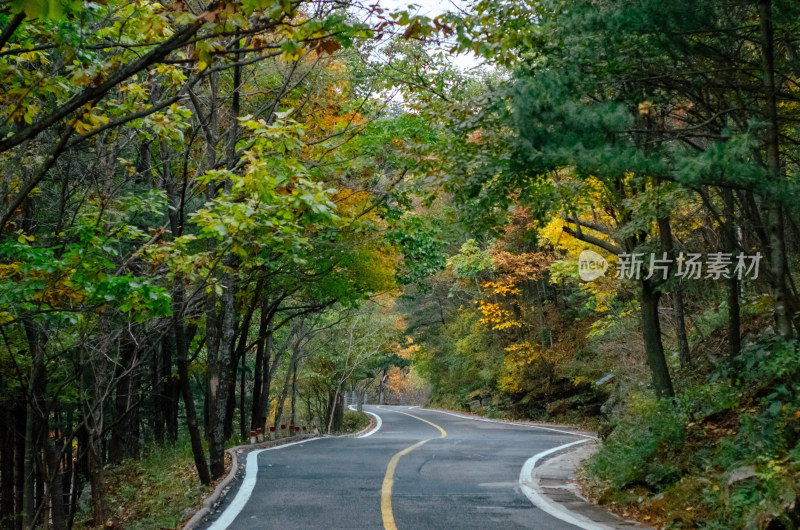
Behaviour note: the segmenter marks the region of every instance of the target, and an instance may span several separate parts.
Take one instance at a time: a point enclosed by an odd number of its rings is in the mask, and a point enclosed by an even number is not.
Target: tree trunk
[[[678,282],[674,287],[672,294],[673,294],[675,329],[679,350],[679,361],[682,368],[689,368],[692,362],[685,323],[685,307],[684,303],[682,285]]]
[[[44,348],[40,332],[36,328],[34,323],[26,319],[23,323],[31,357],[31,371],[28,388],[28,397],[25,430],[23,515],[23,528],[33,528],[36,524],[34,517],[37,507],[36,491],[35,487],[40,475],[41,469],[37,462],[45,438],[46,414]]]
[[[68,527],[68,520],[64,508],[63,480],[61,464],[61,460],[62,453],[60,443],[55,440],[50,440],[47,446],[48,492],[50,500],[51,510],[50,516],[53,530],[66,530]]]
[[[105,482],[103,437],[104,427],[104,404],[109,385],[108,363],[112,347],[110,310],[104,310],[98,316],[97,339],[97,349],[96,354],[91,356],[90,363],[93,369],[93,378],[91,382],[87,381],[85,392],[91,395],[87,412],[83,418],[88,432],[88,449],[87,453],[89,477],[91,488],[91,507],[93,520],[95,525],[105,524],[107,511],[106,504],[106,486]]]
[[[162,353],[161,363],[162,383],[162,403],[164,418],[166,429],[166,438],[169,443],[174,445],[177,442],[179,423],[178,419],[179,399],[180,392],[179,383],[173,373],[173,359],[177,346],[174,341],[174,337],[168,337],[167,346]]]
[[[235,298],[234,293],[235,283],[232,271],[235,259],[229,251],[223,258],[223,272],[226,276],[227,286],[223,292],[222,301],[223,310],[222,345],[227,353],[226,364],[228,369],[229,379],[227,383],[227,398],[225,412],[224,430],[225,440],[233,435],[233,422],[235,414],[235,393],[239,355],[244,356],[244,346],[246,342],[252,310],[246,317],[246,322],[242,322],[242,332],[241,347],[235,351],[236,345]],[[230,112],[231,122],[229,126],[226,144],[226,165],[229,170],[234,170],[236,166],[236,144],[239,137],[240,91],[242,66],[237,64],[233,69],[233,85],[231,107]],[[238,33],[232,44],[234,52],[240,48]],[[226,193],[231,194],[231,182],[225,181],[224,188]]]
[[[95,526],[100,526],[104,524],[106,512],[105,473],[104,475],[102,439],[99,436],[90,434],[90,438],[87,458],[88,458],[89,471],[91,490],[91,509],[93,522]]]
[[[226,394],[219,391],[224,390],[227,373],[220,362],[221,340],[220,326],[217,315],[217,297],[215,288],[211,288],[207,294],[205,303],[207,368],[206,435],[209,441],[209,452],[210,470],[212,478],[216,478],[224,474],[224,418],[219,418],[218,409],[222,409],[223,415],[226,404]],[[209,78],[209,104],[208,123],[206,129],[206,168],[215,169],[217,162],[216,152],[219,108],[217,98],[217,85],[218,75],[214,72]],[[213,201],[217,196],[216,184],[210,181],[206,186],[206,201]],[[217,243],[212,237],[207,242],[207,251],[213,255],[217,250]]]
[[[0,421],[4,427],[0,432],[0,527],[12,528],[12,521],[15,511],[14,495],[15,491],[14,484],[14,449],[15,425],[13,409],[9,399],[4,399],[0,408]],[[0,388],[7,389],[6,382],[0,378]]]
[[[384,383],[387,375],[387,371],[388,370],[384,369],[381,375],[381,379],[379,383],[379,405],[383,405],[384,403]]]
[[[674,390],[665,357],[662,340],[658,310],[660,294],[654,290],[651,282],[644,279],[641,283],[641,317],[645,350],[652,377],[654,389],[659,397],[669,397],[674,396]]]
[[[25,469],[24,463],[25,459],[27,414],[27,408],[25,396],[20,388],[15,393],[16,397],[15,402],[15,415],[14,462],[15,468],[14,470],[15,512],[17,516],[16,523],[16,528],[21,530],[23,521],[22,516],[24,509]]]
[[[679,360],[682,368],[687,368],[691,365],[690,351],[686,329],[685,318],[685,311],[683,297],[682,286],[678,280],[672,289],[673,301],[673,308],[674,328],[678,345],[679,355]],[[659,232],[662,247],[673,264],[675,261],[674,243],[669,217],[660,217],[658,220]]]
[[[109,461],[118,464],[128,458],[135,458],[138,454],[138,436],[133,435],[137,430],[136,425],[138,421],[134,409],[134,405],[138,396],[138,368],[136,344],[132,337],[128,337],[122,345],[122,356],[120,360],[120,366],[119,381],[117,385],[114,407],[116,424],[111,433],[108,450]]]
[[[772,20],[771,0],[758,0],[759,7],[762,71],[765,93],[764,115],[766,122],[765,147],[768,180],[776,187],[769,198],[768,229],[770,241],[770,267],[772,275],[775,321],[778,333],[786,339],[793,337],[793,331],[789,311],[787,310],[786,255],[782,209],[777,199],[778,189],[781,180],[780,169],[779,135],[774,62],[774,34]]]
[[[245,440],[247,437],[246,406],[246,361],[249,333],[253,317],[256,311],[256,301],[242,319],[239,331],[239,335],[235,350],[234,364],[238,365],[241,361],[240,383],[239,394],[240,400],[239,404],[240,418],[240,439]],[[253,300],[257,301],[260,296],[264,283],[263,279],[259,279],[253,294]],[[235,388],[235,377],[231,389]],[[231,393],[235,399],[235,391]],[[233,410],[231,410],[231,419],[233,416]]]
[[[301,348],[301,331],[304,324],[304,320],[301,316],[297,321],[293,322],[292,326],[292,330],[286,344],[289,344],[294,338],[296,340],[292,346],[292,354],[287,366],[287,370],[281,394],[277,403],[274,421],[274,426],[276,429],[280,423],[286,399],[288,395],[290,378],[293,364],[297,361]],[[281,356],[278,355],[272,365],[276,368]]]
[[[226,402],[224,432],[224,436],[226,440],[231,438],[233,434],[233,423],[235,418],[236,400],[236,382],[239,365],[239,358],[235,353],[231,358],[230,366],[228,372],[228,386],[229,390]]]
[[[229,253],[222,258],[223,269],[221,282],[223,290],[220,307],[221,317],[221,343],[219,347],[219,355],[216,400],[216,407],[211,409],[212,423],[211,438],[209,443],[210,463],[212,477],[217,478],[224,474],[224,457],[226,436],[225,429],[228,406],[228,395],[233,390],[230,377],[232,350],[235,335],[234,274],[228,270],[232,263],[232,257]]]
[[[240,439],[245,440],[247,436],[246,411],[245,405],[246,403],[246,379],[245,375],[246,361],[246,350],[242,352],[241,359],[240,390],[239,389],[240,401],[239,407],[240,411]]]
[[[153,434],[155,442],[160,445],[163,445],[165,440],[165,426],[166,416],[162,407],[164,389],[163,376],[161,376],[160,363],[161,359],[169,348],[168,334],[161,338],[160,344],[151,360],[151,379],[150,383],[152,388],[150,399],[153,417]]]
[[[74,518],[77,511],[78,500],[81,489],[81,476],[78,471],[79,471],[78,461],[74,460],[70,455],[71,469],[70,482],[71,486],[69,504],[69,520],[68,527],[71,528],[73,527]],[[78,441],[78,449],[80,450],[81,445]]]
[[[295,360],[292,366],[292,385],[291,389],[290,410],[291,410],[290,423],[292,425],[296,425],[296,406],[297,386],[297,382],[298,360]]]
[[[739,291],[740,287],[738,278],[733,274],[733,264],[730,269],[727,282],[728,328],[729,355],[731,359],[737,356],[740,352],[741,346],[740,313]],[[725,251],[735,256],[737,247],[736,240],[736,228],[733,192],[725,187],[722,191],[724,206],[724,239]]]
[[[271,382],[279,366],[281,355],[272,356],[270,352],[273,350],[273,336],[272,331],[269,332],[265,346],[266,353],[264,367],[264,377],[261,395],[264,410],[265,423],[270,414]],[[272,359],[270,364],[271,357]]]
[[[262,304],[259,325],[258,336],[256,346],[256,353],[254,375],[254,383],[251,410],[251,431],[260,428],[264,429],[267,421],[264,399],[262,392],[262,388],[265,378],[269,379],[269,367],[268,332],[271,336],[272,329],[273,315],[268,309],[268,300],[264,300]]]
[[[337,432],[341,430],[343,425],[343,415],[344,401],[340,391],[341,384],[337,386],[337,387],[334,393],[330,395],[329,402],[329,407],[328,414],[329,418],[327,432],[329,434],[333,432]]]
[[[295,350],[293,350],[293,354],[288,366],[282,390],[276,406],[276,411],[274,421],[274,425],[276,432],[281,421],[282,413],[283,415],[284,404],[288,394],[292,367],[295,361]]]
[[[173,331],[175,338],[178,373],[178,380],[185,407],[187,428],[189,432],[194,461],[201,483],[206,485],[212,482],[203,446],[203,442],[198,423],[194,400],[191,390],[191,382],[188,367],[188,348],[192,337],[186,337],[183,320],[184,316],[184,301],[183,286],[179,277],[174,283],[173,294]]]

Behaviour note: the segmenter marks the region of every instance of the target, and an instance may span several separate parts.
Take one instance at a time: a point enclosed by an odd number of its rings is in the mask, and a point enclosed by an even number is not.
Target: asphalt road
[[[421,529],[479,529],[502,528],[571,529],[575,527],[556,519],[534,506],[522,492],[518,482],[522,465],[533,455],[579,439],[577,435],[538,428],[475,420],[419,408],[366,406],[365,410],[378,414],[383,421],[380,430],[364,438],[321,438],[258,454],[256,481],[249,498],[227,528],[234,529],[272,528]],[[241,478],[209,520],[212,524],[230,505],[242,483]]]

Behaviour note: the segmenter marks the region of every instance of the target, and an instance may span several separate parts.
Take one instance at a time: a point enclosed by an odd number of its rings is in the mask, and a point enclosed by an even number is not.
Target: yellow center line
[[[386,473],[383,481],[381,493],[381,508],[383,524],[385,530],[397,530],[392,512],[391,495],[394,480],[393,477],[397,464],[402,456],[409,453],[415,449],[434,439],[433,437],[420,441],[408,447],[393,455],[387,467]],[[411,414],[399,411],[384,409],[380,409],[386,411],[398,413],[406,415],[428,424],[439,430],[441,434],[440,439],[446,437],[446,431],[439,426],[427,420]]]

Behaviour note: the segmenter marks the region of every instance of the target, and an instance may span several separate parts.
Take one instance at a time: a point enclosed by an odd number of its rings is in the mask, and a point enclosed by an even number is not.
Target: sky
[[[445,12],[450,11],[455,11],[457,6],[461,8],[466,8],[466,2],[463,0],[375,0],[382,7],[390,10],[407,9],[409,5],[414,4],[418,7],[414,13],[432,18]],[[465,70],[477,66],[482,63],[472,54],[467,55],[463,55],[454,56],[452,60],[453,64],[460,69]]]
[[[446,0],[418,0],[414,1],[404,0],[377,0],[382,7],[392,9],[405,8],[410,4],[420,5],[419,14],[431,17],[442,13],[442,12],[454,10],[453,2]],[[461,0],[453,0],[456,5],[463,6],[465,2]]]

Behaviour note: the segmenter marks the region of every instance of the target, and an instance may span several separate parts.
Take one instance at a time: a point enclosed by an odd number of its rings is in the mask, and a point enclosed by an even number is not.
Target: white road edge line
[[[375,433],[381,428],[382,424],[382,420],[380,416],[374,413],[366,411],[362,411],[365,413],[372,416],[376,418],[376,427],[366,433],[356,437],[357,438],[362,438],[370,436]],[[352,405],[347,407],[351,410],[356,411],[357,409]]]
[[[376,433],[382,426],[382,420],[380,416],[374,413],[370,412],[364,411],[365,413],[374,417],[377,423],[375,428],[364,434],[357,437],[358,438],[364,438]]]
[[[519,483],[521,490],[532,503],[543,511],[556,518],[585,530],[610,530],[609,526],[596,523],[584,517],[569,511],[540,493],[533,487],[532,478],[532,473],[538,461],[544,457],[563,449],[589,441],[588,439],[584,439],[569,443],[538,453],[527,460],[524,464],[520,472]]]
[[[540,426],[535,424],[521,423],[470,416],[434,409],[429,409],[421,408],[420,410],[436,412],[474,421],[482,421],[494,423],[499,423],[507,425],[512,425],[522,427],[533,428],[565,434],[583,437],[587,439],[597,439],[597,437],[595,436],[573,431],[569,431]]]
[[[273,447],[256,450],[248,453],[246,462],[245,475],[241,485],[235,497],[231,503],[220,516],[213,523],[207,530],[225,530],[234,520],[239,514],[247,503],[251,495],[256,483],[258,468],[258,455],[265,451],[281,449],[291,446],[322,439],[321,437],[315,437]]]

